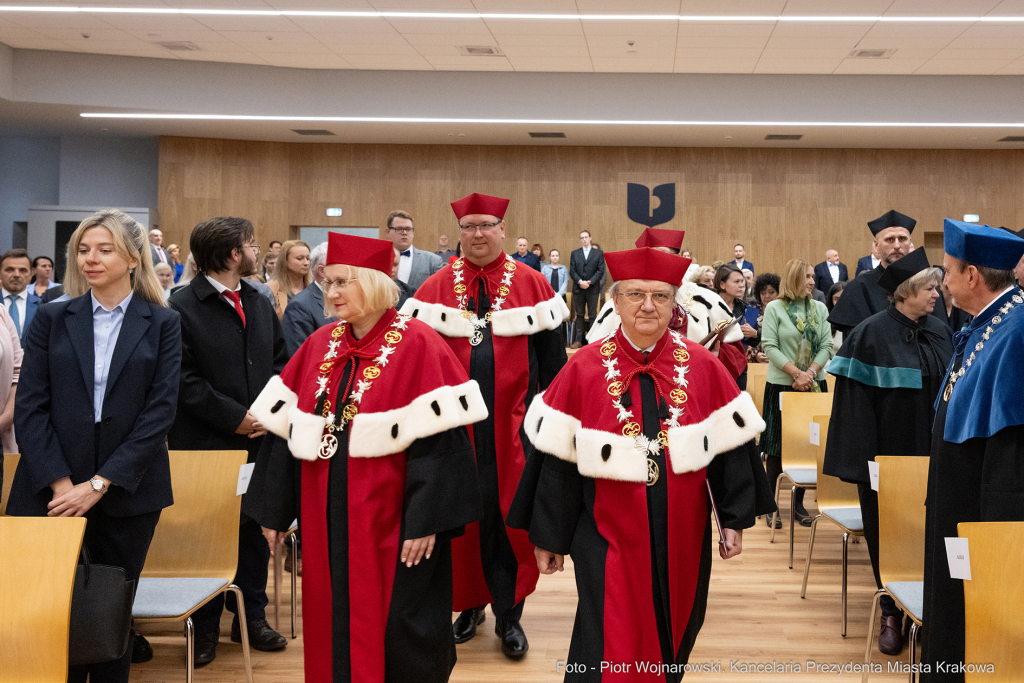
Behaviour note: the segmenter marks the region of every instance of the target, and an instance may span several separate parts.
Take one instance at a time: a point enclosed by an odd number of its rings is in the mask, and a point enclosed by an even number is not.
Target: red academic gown
[[[305,680],[311,683],[446,681],[456,660],[450,623],[451,579],[450,540],[479,517],[479,504],[461,494],[478,483],[466,426],[487,416],[477,383],[470,380],[452,352],[425,324],[389,310],[368,335],[356,341],[345,322],[324,326],[308,338],[278,376],[272,379],[250,410],[279,440],[260,454],[246,500],[246,511],[267,528],[286,529],[300,498],[303,547],[303,625],[305,644]],[[410,569],[399,561],[403,541],[437,534],[433,555]],[[321,440],[325,432],[325,411],[336,421],[346,408],[357,412],[337,435],[339,445],[333,457],[322,458]],[[325,368],[330,381],[322,387]]]
[[[509,523],[529,529],[529,539],[538,547],[573,558],[580,602],[566,663],[579,664],[565,675],[566,681],[677,681],[682,675],[668,667],[684,665],[704,618],[711,563],[711,523],[706,480],[710,482],[724,528],[743,529],[753,525],[755,516],[774,509],[770,488],[759,462],[745,445],[765,426],[748,395],[739,391],[733,378],[710,352],[674,331],[667,331],[646,359],[626,340],[620,329],[612,339],[579,350],[544,394],[535,399],[523,425],[536,449],[527,464]],[[611,382],[625,384],[620,407],[630,413],[624,420]],[[665,446],[641,450],[647,442],[660,442]],[[611,671],[606,663],[627,665]]]
[[[504,524],[525,463],[521,427],[528,405],[537,391],[546,387],[566,362],[566,353],[557,330],[569,312],[561,298],[554,295],[549,283],[538,271],[517,264],[503,253],[482,269],[465,260],[458,260],[430,277],[401,309],[439,331],[471,378],[478,381],[490,415],[472,428],[483,509],[480,523],[467,526],[465,535],[453,541],[455,612],[490,604],[499,618],[518,619],[517,606],[535,589],[539,574],[527,532],[509,528]],[[490,310],[491,323],[483,328],[478,346],[470,343],[475,328],[459,307],[461,294],[463,306],[482,317]]]

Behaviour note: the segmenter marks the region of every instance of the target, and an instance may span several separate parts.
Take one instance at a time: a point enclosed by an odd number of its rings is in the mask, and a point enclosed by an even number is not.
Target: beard
[[[256,274],[256,260],[252,257],[248,248],[243,248],[241,252],[242,257],[239,266],[239,276],[244,278]]]

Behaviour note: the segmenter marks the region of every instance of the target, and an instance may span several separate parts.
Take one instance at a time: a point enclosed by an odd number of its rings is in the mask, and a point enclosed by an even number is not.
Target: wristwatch
[[[101,494],[105,494],[108,488],[106,484],[98,477],[94,477],[89,480],[89,483],[94,491]]]

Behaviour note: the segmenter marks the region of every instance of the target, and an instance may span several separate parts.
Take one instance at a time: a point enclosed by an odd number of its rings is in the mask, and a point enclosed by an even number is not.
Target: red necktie
[[[244,328],[246,321],[244,312],[240,302],[240,292],[224,290],[223,295],[233,302],[234,308],[240,317]]]

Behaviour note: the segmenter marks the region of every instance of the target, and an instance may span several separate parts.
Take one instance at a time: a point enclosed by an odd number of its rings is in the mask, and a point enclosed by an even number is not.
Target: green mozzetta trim
[[[843,376],[869,386],[890,389],[899,388],[922,389],[922,375],[919,369],[904,368],[900,367],[894,368],[878,367],[865,364],[855,359],[840,356],[833,359],[828,368],[829,373],[838,376]]]

